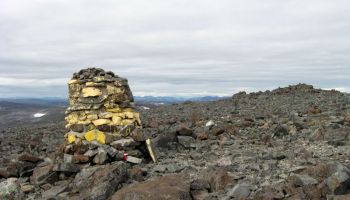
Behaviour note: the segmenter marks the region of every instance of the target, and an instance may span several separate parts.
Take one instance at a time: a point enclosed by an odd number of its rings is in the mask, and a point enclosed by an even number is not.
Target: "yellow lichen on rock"
[[[106,109],[106,111],[110,112],[117,113],[121,112],[121,109],[119,108],[109,108],[111,109]]]
[[[94,76],[94,81],[97,82],[101,82],[105,80],[103,76],[96,76],[95,78]]]
[[[88,119],[86,115],[84,114],[80,114],[79,117],[79,121],[84,121]],[[90,118],[89,120],[91,120]]]
[[[105,144],[106,142],[106,137],[104,133],[100,131],[99,130],[96,134],[96,141],[100,143],[101,144]]]
[[[67,123],[65,126],[66,129],[69,129],[72,125],[73,124]]]
[[[123,119],[125,118],[125,113],[121,112],[120,113],[116,113],[112,115],[114,116],[117,116]]]
[[[79,121],[75,124],[81,124],[86,125],[91,123],[91,120],[85,120],[83,121]]]
[[[77,113],[75,112],[74,112],[70,114],[66,117],[66,121],[67,120],[69,124],[74,124],[78,122],[79,121],[79,117]]]
[[[138,125],[142,125],[141,124],[140,114],[136,112],[134,112],[134,117],[136,121],[138,124]]]
[[[136,121],[133,119],[124,119],[123,121],[122,119],[121,125],[125,126],[128,125],[132,124],[132,123]]]
[[[131,108],[125,108],[124,107],[123,112],[133,112],[135,111]]]
[[[75,135],[71,134],[68,134],[68,141],[70,144],[74,143],[76,139]]]
[[[111,120],[107,119],[98,119],[91,122],[96,126],[105,125],[111,123]]]
[[[79,97],[79,96],[82,86],[78,84],[73,83],[75,84],[69,84],[69,88],[68,86],[69,91],[69,95],[70,99]]]
[[[106,142],[106,138],[105,134],[101,131],[95,129],[90,131],[89,131],[85,133],[85,136],[84,136],[86,140],[90,142],[94,140],[100,143],[101,144],[105,144]]]
[[[99,118],[103,118],[108,119],[113,117],[113,113],[109,112],[103,112],[99,114]]]
[[[89,114],[88,116],[87,114],[87,119],[92,120],[97,120],[98,119],[98,115],[96,114]]]
[[[122,118],[118,116],[114,115],[112,118],[112,125],[121,125]]]
[[[119,87],[115,87],[114,85],[108,84],[106,86],[108,96],[109,95],[123,93],[123,90]]]
[[[74,79],[70,80],[68,82],[69,86],[70,84],[74,84],[78,83],[78,80]]]
[[[104,107],[107,109],[113,109],[118,105],[116,104],[112,101],[107,101],[104,103]]]
[[[88,87],[99,87],[104,85],[101,83],[90,82],[86,82],[85,85]]]
[[[82,91],[83,97],[94,97],[102,95],[102,91],[100,89],[93,87],[86,87],[85,89],[84,87]]]
[[[133,119],[134,117],[134,113],[132,112],[127,112],[129,111],[125,112],[124,113],[125,117],[129,119]]]
[[[95,140],[95,130],[91,130],[91,131],[86,132],[84,136],[86,140],[90,142],[94,140]]]

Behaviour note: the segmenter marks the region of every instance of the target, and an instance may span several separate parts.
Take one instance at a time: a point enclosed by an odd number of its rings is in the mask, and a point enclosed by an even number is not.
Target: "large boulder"
[[[248,197],[253,189],[253,186],[247,183],[240,183],[242,184],[237,184],[227,193],[227,197],[228,196],[238,199],[243,199],[248,198]]]
[[[195,147],[194,145],[196,141],[195,140],[193,137],[189,136],[178,136],[177,138],[179,143],[184,147],[187,148]]]
[[[235,183],[234,179],[229,175],[227,170],[226,169],[222,167],[217,167],[219,168],[210,168],[203,171],[202,174],[203,179],[210,183],[210,190],[211,192],[224,191],[226,187],[227,188],[232,187]]]
[[[325,180],[325,182],[331,194],[341,195],[344,194],[348,194],[350,191],[350,170],[348,167],[341,164],[339,164],[335,166],[334,173]]]
[[[20,189],[19,184],[15,181],[17,181],[17,178],[8,178],[8,179],[2,182],[0,182],[0,199],[5,200],[16,199],[24,199],[24,195]]]
[[[160,177],[150,180],[130,185],[118,191],[112,196],[111,200],[150,200],[148,199],[157,200],[191,200],[190,190],[190,186],[185,180],[182,176],[176,175],[170,175],[166,176]]]
[[[185,136],[192,136],[193,132],[193,130],[187,126],[183,124],[181,124],[177,129],[176,131],[178,135]]]
[[[59,184],[54,186],[42,193],[42,198],[45,199],[55,199],[55,197],[61,193],[65,192],[68,188],[68,185],[66,184]]]
[[[55,171],[53,171],[53,166],[54,165],[50,164],[49,165],[41,167],[37,167],[33,170],[33,174],[30,178],[30,182],[34,184],[41,185],[46,183],[50,183],[51,184],[57,181],[58,179],[58,173]]]
[[[83,169],[77,174],[73,182],[74,191],[78,193],[71,198],[72,199],[97,200],[104,200],[109,198],[113,194],[120,184],[126,181],[127,177],[127,173],[126,164],[123,162],[115,162],[109,164],[98,166],[91,167]]]

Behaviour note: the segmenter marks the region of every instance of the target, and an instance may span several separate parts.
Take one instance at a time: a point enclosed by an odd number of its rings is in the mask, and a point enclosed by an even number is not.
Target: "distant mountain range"
[[[20,97],[18,98],[0,98],[0,105],[8,103],[25,105],[38,106],[50,106],[48,107],[55,106],[66,106],[68,102],[68,101],[66,98],[54,97],[33,98]]]
[[[136,103],[145,104],[166,104],[179,103],[187,101],[199,102],[208,101],[212,101],[220,99],[225,97],[212,96],[194,97],[187,97],[165,96],[134,96],[135,101]],[[15,107],[15,104],[27,105],[38,106],[49,106],[47,107],[55,106],[67,106],[68,102],[67,98],[55,97],[32,98],[25,98],[19,97],[21,98],[0,98],[0,105],[3,104],[13,104]],[[21,105],[16,105],[19,106]]]

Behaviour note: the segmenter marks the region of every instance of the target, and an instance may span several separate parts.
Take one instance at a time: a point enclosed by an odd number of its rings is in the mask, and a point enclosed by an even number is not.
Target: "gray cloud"
[[[240,90],[257,91],[303,82],[323,88],[336,88],[350,92],[350,59],[349,55],[350,51],[350,3],[345,0],[311,0],[307,1],[297,0],[287,0],[283,1],[273,0],[261,1],[257,0],[221,1],[198,0],[190,1],[181,0],[171,1],[153,0],[147,1],[125,0],[110,0],[99,1],[85,0],[65,1],[57,0],[48,1],[42,0],[2,0],[0,4],[0,92],[1,96],[66,96],[66,82],[74,72],[84,67],[93,66],[103,67],[129,79],[134,95],[229,95]]]

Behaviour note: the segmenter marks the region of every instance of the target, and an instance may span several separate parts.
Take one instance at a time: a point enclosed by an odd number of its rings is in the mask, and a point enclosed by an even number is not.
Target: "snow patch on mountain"
[[[35,118],[39,118],[42,117],[46,115],[46,113],[36,113],[32,116]]]

